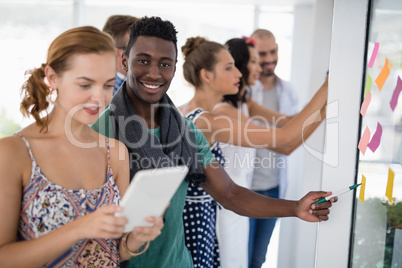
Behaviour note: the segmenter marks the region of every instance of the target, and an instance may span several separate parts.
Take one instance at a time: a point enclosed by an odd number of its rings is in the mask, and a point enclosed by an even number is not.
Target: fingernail
[[[316,209],[316,205],[312,205],[312,209]]]
[[[311,210],[309,210],[309,214],[313,214],[313,211]]]

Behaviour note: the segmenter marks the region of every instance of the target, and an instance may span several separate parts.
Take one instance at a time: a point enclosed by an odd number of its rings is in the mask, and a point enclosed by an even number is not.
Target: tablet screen
[[[145,218],[151,216],[158,217],[162,214],[169,202],[184,179],[188,172],[188,168],[185,166],[180,166],[176,167],[173,167],[143,170],[137,172],[134,176],[127,190],[122,199],[121,205],[124,209],[122,213],[115,214],[118,216],[125,217],[129,220],[125,228],[125,232],[131,232],[134,227],[143,226],[151,226],[152,224],[145,221]]]

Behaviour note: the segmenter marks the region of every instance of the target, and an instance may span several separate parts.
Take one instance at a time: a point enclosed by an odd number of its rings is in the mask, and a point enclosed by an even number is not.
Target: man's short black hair
[[[174,43],[176,52],[176,58],[177,56],[177,32],[174,26],[171,22],[167,20],[163,21],[160,17],[143,17],[130,26],[130,39],[127,48],[126,53],[129,57],[129,53],[133,45],[136,41],[139,36],[144,36],[157,37],[168,41],[172,41]]]

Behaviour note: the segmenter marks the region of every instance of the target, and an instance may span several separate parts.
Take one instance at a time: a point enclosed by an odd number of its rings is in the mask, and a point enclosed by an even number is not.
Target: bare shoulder
[[[179,111],[181,112],[183,116],[185,116],[191,112],[195,107],[190,103],[192,102],[188,102],[178,107]]]
[[[122,157],[120,156],[126,156],[124,155],[128,154],[128,150],[124,143],[118,140],[113,138],[109,138],[109,142],[111,158],[113,161],[113,157],[114,158],[118,160]]]
[[[109,148],[111,160],[119,154],[119,150],[123,150],[122,154],[123,152],[124,154],[124,150],[127,150],[126,146],[123,143],[116,139],[108,137],[102,134],[91,128],[89,128],[91,132],[92,137],[90,138],[94,141],[97,141],[100,148],[105,148],[107,144],[106,145],[106,141],[108,141]]]
[[[121,142],[115,139],[109,138],[110,158],[110,164],[113,171],[115,181],[121,193],[123,195],[127,187],[129,182],[129,176],[130,172],[129,165],[129,159],[128,150],[126,146]]]
[[[113,138],[109,138],[109,146],[110,156],[111,166],[116,176],[123,167],[125,169],[126,164],[128,167],[128,150],[126,146],[121,142],[120,141]]]
[[[231,117],[237,116],[239,109],[238,109],[232,105],[228,103],[224,102],[222,102],[215,106],[213,110],[213,113],[217,115],[226,115],[233,116]]]
[[[209,112],[205,111],[199,115],[197,119],[194,123],[199,129],[204,129],[210,126],[213,121],[214,123],[215,115]]]
[[[29,173],[31,166],[31,162],[29,157],[28,150],[23,140],[17,135],[10,136],[0,139],[0,167],[8,167],[5,169],[0,171],[1,172],[6,171],[10,177],[14,173],[15,176],[19,176],[25,172]]]
[[[0,157],[6,156],[4,157],[9,158],[11,158],[20,156],[24,154],[27,154],[27,148],[24,142],[20,137],[16,135],[12,135],[12,136],[5,137],[0,139]]]
[[[119,158],[119,154],[124,156],[127,152],[127,148],[123,143],[116,139],[107,137],[104,135],[97,132],[93,130],[94,134],[98,136],[96,138],[99,142],[99,147],[104,147],[107,145],[103,141],[109,140],[108,141],[111,161],[115,161],[114,160]]]

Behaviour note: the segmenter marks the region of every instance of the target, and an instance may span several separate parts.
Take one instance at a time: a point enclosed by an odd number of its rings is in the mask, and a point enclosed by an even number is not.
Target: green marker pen
[[[360,183],[358,184],[356,184],[340,191],[327,197],[321,199],[311,204],[313,204],[322,203],[327,201],[334,197],[335,197],[350,191],[356,188],[362,184]]]

